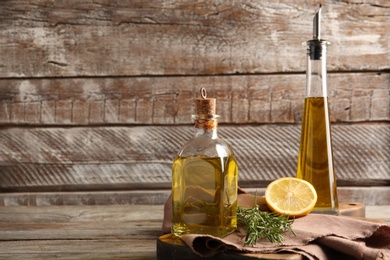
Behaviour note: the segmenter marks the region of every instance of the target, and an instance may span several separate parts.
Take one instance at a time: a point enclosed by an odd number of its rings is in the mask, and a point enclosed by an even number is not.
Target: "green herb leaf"
[[[258,239],[262,238],[266,238],[272,243],[282,243],[284,240],[282,234],[289,231],[295,234],[291,226],[295,219],[290,219],[284,215],[276,215],[278,214],[262,211],[261,212],[257,204],[254,208],[249,208],[237,207],[237,217],[238,223],[244,224],[246,231],[246,236],[244,245],[254,245]]]

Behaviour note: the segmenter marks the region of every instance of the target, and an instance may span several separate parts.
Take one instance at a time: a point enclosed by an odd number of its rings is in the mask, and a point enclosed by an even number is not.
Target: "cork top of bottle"
[[[201,115],[215,115],[216,113],[216,99],[214,98],[207,98],[207,93],[205,88],[201,88],[200,90],[201,98],[197,98],[196,101],[196,114]]]

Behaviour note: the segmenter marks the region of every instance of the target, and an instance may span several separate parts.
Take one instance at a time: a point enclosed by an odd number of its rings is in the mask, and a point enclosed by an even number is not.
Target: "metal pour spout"
[[[320,36],[321,33],[320,32],[321,14],[322,6],[320,3],[319,8],[319,9],[313,18],[313,39],[318,40],[320,40],[321,37]]]
[[[323,58],[326,54],[326,45],[330,44],[328,41],[321,39],[321,35],[320,28],[322,6],[320,3],[318,11],[316,13],[313,18],[313,39],[310,40],[305,43],[304,43],[307,47],[307,53],[309,56],[311,61],[312,60],[322,60]]]

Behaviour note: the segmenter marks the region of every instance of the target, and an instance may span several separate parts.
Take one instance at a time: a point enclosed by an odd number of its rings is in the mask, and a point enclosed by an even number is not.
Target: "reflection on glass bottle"
[[[306,89],[303,118],[302,123],[300,147],[298,158],[297,172],[296,177],[309,181],[315,187],[318,197],[313,213],[338,214],[338,203],[337,194],[336,175],[334,170],[329,112],[327,95],[326,68],[326,49],[327,41],[320,39],[319,26],[321,7],[314,18],[314,35],[313,40],[306,42],[307,50],[307,60]]]
[[[237,226],[236,212],[237,204],[238,167],[232,150],[229,145],[222,141],[217,134],[217,121],[218,117],[215,113],[215,99],[207,98],[204,89],[202,89],[203,97],[197,100],[197,113],[193,117],[195,121],[195,133],[193,137],[181,150],[178,154],[173,164],[172,171],[172,200],[173,204],[172,233],[178,236],[186,234],[210,234],[216,236],[222,237],[234,231]]]

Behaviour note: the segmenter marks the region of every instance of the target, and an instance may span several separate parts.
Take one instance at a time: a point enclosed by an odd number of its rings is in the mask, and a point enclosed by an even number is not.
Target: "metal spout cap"
[[[321,22],[322,6],[320,3],[318,11],[316,13],[313,18],[313,39],[310,40],[304,43],[307,47],[308,55],[309,55],[311,60],[321,60],[326,54],[326,45],[330,44],[328,41],[321,39]]]

